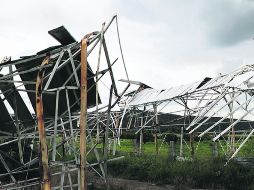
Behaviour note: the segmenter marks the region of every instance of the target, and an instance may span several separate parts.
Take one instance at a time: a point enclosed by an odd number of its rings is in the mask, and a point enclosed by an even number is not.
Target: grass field
[[[128,179],[136,179],[155,183],[170,184],[175,185],[176,189],[205,188],[220,188],[234,190],[245,190],[254,189],[254,181],[253,183],[254,169],[244,165],[240,165],[233,161],[225,166],[226,160],[222,149],[218,144],[218,150],[219,154],[218,158],[213,158],[212,153],[212,146],[210,140],[202,141],[199,144],[195,152],[195,159],[192,161],[181,162],[170,159],[169,154],[169,147],[167,143],[161,144],[163,140],[159,140],[160,151],[158,157],[155,153],[155,146],[153,142],[148,142],[143,145],[143,153],[140,155],[135,153],[134,144],[131,139],[121,139],[121,146],[117,146],[117,155],[125,155],[125,159],[109,163],[109,174],[115,177],[120,177]],[[254,155],[253,147],[254,143],[253,139],[250,139],[238,154],[238,156],[249,157],[253,157]],[[190,151],[185,143],[183,152],[186,157],[190,156]],[[176,154],[179,155],[180,143],[176,142]],[[225,143],[221,145],[226,151],[226,145]],[[194,142],[195,149],[198,143],[199,142]]]
[[[194,142],[193,144],[195,152],[195,157],[199,159],[206,158],[210,158],[213,156],[212,153],[212,143],[214,143],[210,140],[207,140],[199,142]],[[237,155],[237,156],[242,157],[254,157],[254,139],[252,138],[244,145]],[[120,146],[117,146],[117,151],[122,152],[128,153],[132,153],[135,152],[135,148],[134,143],[132,139],[121,139],[120,144]],[[155,154],[156,151],[154,142],[147,142],[143,144],[142,145],[142,153],[145,154]],[[164,156],[168,156],[169,154],[169,146],[167,142],[163,142],[163,140],[159,139],[158,143],[159,151],[159,155]],[[218,152],[218,156],[221,157],[225,156],[224,151],[227,152],[227,149],[226,142],[222,141],[219,144],[217,141]],[[191,152],[189,143],[188,141],[184,143],[183,144],[183,156],[187,157],[191,157]],[[180,155],[180,143],[179,141],[175,143],[175,151],[176,155]]]
[[[200,141],[199,143],[194,141],[195,155],[193,160],[188,160],[184,162],[180,162],[170,158],[169,153],[169,145],[161,139],[158,140],[159,150],[159,155],[156,155],[155,146],[154,142],[147,142],[142,145],[142,154],[137,154],[133,139],[121,139],[120,146],[117,145],[117,156],[124,156],[126,158],[111,162],[108,162],[108,171],[110,176],[120,178],[133,179],[151,182],[158,184],[170,184],[175,185],[177,189],[200,188],[221,188],[233,190],[241,189],[242,190],[254,189],[254,184],[253,180],[254,176],[254,169],[247,166],[240,165],[234,161],[225,166],[226,160],[220,144],[218,142],[218,158],[214,158],[212,154],[212,141],[208,140]],[[243,157],[254,157],[254,152],[253,148],[254,140],[252,137],[246,144],[239,153],[238,156]],[[187,157],[191,157],[189,146],[189,141],[183,144],[183,156]],[[88,162],[91,163],[96,162],[95,154],[90,154],[87,158]],[[179,140],[175,143],[175,149],[176,155],[179,155],[180,149],[180,143]],[[98,151],[101,155],[103,146],[101,142],[98,146]],[[226,142],[221,142],[224,150],[226,150]],[[66,157],[65,159],[74,159],[72,154]],[[112,144],[111,147],[111,151],[108,157],[112,157]],[[62,160],[61,156],[57,155],[57,159]],[[77,149],[80,142],[76,141]],[[99,165],[94,168],[99,169]],[[86,149],[90,150],[91,146]]]

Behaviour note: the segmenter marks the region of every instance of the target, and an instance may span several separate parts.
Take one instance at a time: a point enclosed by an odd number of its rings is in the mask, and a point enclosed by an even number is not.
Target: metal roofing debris
[[[65,51],[63,54],[58,67],[47,89],[53,89],[62,86],[75,86],[76,81],[73,77],[69,79],[73,71],[70,58],[68,52]],[[19,74],[23,82],[24,81],[35,81],[37,76],[37,70],[21,74],[25,70],[31,70],[34,68],[39,67],[44,57],[35,56],[28,59],[24,59],[22,64],[16,64],[16,68],[19,70]],[[90,67],[88,65],[88,89],[90,89],[88,93],[88,107],[91,107],[95,105],[95,82],[93,78],[89,77],[94,75],[92,72]],[[45,117],[54,117],[55,113],[55,101],[56,97],[53,93],[53,95],[49,95],[44,97],[44,105]],[[79,104],[80,90],[78,89],[68,90],[69,96],[70,105],[72,105],[71,111],[74,112],[79,109]],[[25,87],[28,92],[28,96],[31,102],[35,111],[35,93],[31,91],[35,90],[35,85],[25,84]],[[59,104],[59,114],[61,114],[67,110],[66,97],[60,95]],[[76,72],[77,72],[78,79],[80,79],[80,68],[78,67],[80,60],[80,53],[77,53],[75,57],[73,57],[73,63],[76,69],[77,68]],[[47,83],[52,69],[47,68],[45,74],[44,84],[44,88]],[[70,48],[73,53],[79,51],[79,46],[76,45]],[[59,56],[55,58],[53,63],[57,61]],[[63,90],[59,93],[65,93]]]
[[[11,56],[5,56],[0,63],[0,64],[5,63],[11,61]]]
[[[143,83],[139,81],[135,81],[131,80],[120,79],[119,81],[128,83],[130,84],[139,85],[139,88],[136,90],[134,90],[125,94],[125,96],[132,96],[138,92],[142,91],[143,90],[149,88],[153,88],[149,86],[148,85]]]
[[[187,85],[183,85],[163,90],[149,89],[144,89],[131,96],[126,100],[127,102],[122,105],[131,112],[135,112],[137,110],[144,110],[149,111],[154,114],[145,120],[153,120],[158,115],[156,111],[165,112],[172,114],[182,114],[182,117],[189,121],[184,123],[185,129],[189,131],[189,134],[198,133],[200,138],[207,133],[212,132],[214,136],[213,140],[226,140],[224,137],[220,139],[224,134],[228,134],[228,143],[227,141],[230,159],[232,159],[238,153],[241,148],[254,133],[253,125],[254,105],[254,65],[246,65],[226,75],[219,75],[213,78],[206,78],[201,81]],[[242,135],[237,142],[234,138],[237,129],[244,129]],[[139,126],[137,133],[146,127],[152,127],[147,125],[148,121]],[[221,128],[225,122],[227,126],[223,128]],[[137,116],[136,120],[140,118],[144,116]],[[178,110],[175,105],[177,105],[180,109]],[[219,118],[216,120],[213,118]]]
[[[213,78],[207,77],[199,84],[200,85],[196,88],[198,89],[205,85],[206,83],[212,79]]]
[[[35,54],[37,55],[24,56],[17,60],[13,60],[7,59],[0,64],[0,69],[9,70],[8,74],[0,75],[0,114],[0,134],[2,141],[0,144],[0,159],[1,165],[0,180],[6,184],[1,184],[1,188],[8,189],[26,188],[32,185],[42,184],[42,188],[50,186],[50,181],[51,171],[53,171],[52,176],[59,174],[48,168],[62,166],[62,161],[66,154],[70,154],[74,156],[74,160],[68,162],[63,171],[69,173],[68,167],[72,165],[77,172],[79,166],[83,169],[97,165],[104,165],[97,173],[107,179],[107,173],[104,172],[107,162],[99,164],[99,160],[105,159],[108,151],[104,151],[103,158],[97,152],[96,145],[92,145],[94,150],[85,152],[85,142],[93,144],[94,133],[92,133],[96,123],[97,137],[108,134],[111,120],[110,108],[116,105],[129,87],[129,83],[120,93],[116,86],[112,67],[116,61],[111,62],[104,35],[114,20],[117,28],[117,36],[120,49],[121,45],[116,17],[115,15],[106,26],[104,22],[101,32],[91,32],[83,38],[81,43],[77,42],[63,26],[49,31],[49,34],[62,44],[49,47]],[[98,107],[101,102],[98,92],[98,83],[108,71],[112,88],[116,97],[112,103],[113,92],[110,89],[109,104],[100,108]],[[94,52],[95,47],[100,45],[101,50],[105,55],[107,66],[104,70],[98,66],[97,72],[94,74],[86,60],[90,53]],[[96,154],[97,163],[92,163],[86,165],[85,155]],[[95,110],[96,118],[87,118],[86,109],[97,105]],[[24,101],[29,99],[33,108],[36,112],[36,117],[30,113],[30,111]],[[70,184],[71,188],[79,185],[70,179]],[[15,113],[10,115],[8,108],[10,104]],[[15,157],[17,161],[17,166],[11,162],[11,157]],[[28,95],[28,99],[22,95],[21,91],[25,91]],[[50,149],[47,148],[49,138],[52,139]],[[125,71],[126,71],[123,55],[121,50],[121,55]],[[85,182],[84,175],[80,175],[80,181]],[[80,150],[77,149],[77,140],[80,141]],[[93,125],[88,125],[91,120],[96,121]],[[108,145],[108,138],[105,138],[105,145]],[[38,150],[33,148],[33,145],[38,145]],[[105,107],[108,111],[100,112]],[[99,60],[102,54],[98,54]],[[35,176],[33,171],[38,172]],[[127,71],[125,76],[128,78]],[[105,125],[101,125],[102,121]],[[60,137],[62,141],[58,141]]]
[[[15,112],[16,112],[18,120],[19,120],[25,123],[30,122],[30,123],[32,122],[33,124],[33,118],[31,114],[24,101],[18,92],[18,91],[13,83],[9,83],[4,85],[0,85],[0,89],[2,92],[5,98],[8,102],[14,111]]]
[[[29,110],[21,97],[17,91],[13,83],[9,83],[14,75],[19,75],[25,87],[25,91],[26,91],[35,111],[35,83],[37,74],[45,54],[50,53],[52,58],[50,64],[46,70],[43,86],[44,88],[49,79],[51,80],[47,90],[43,93],[48,94],[43,97],[44,113],[45,118],[53,118],[55,114],[55,109],[56,91],[50,92],[49,90],[62,86],[66,86],[65,88],[76,86],[76,79],[73,74],[73,68],[76,68],[77,77],[80,84],[80,70],[79,66],[80,60],[80,47],[78,43],[74,44],[65,46],[63,48],[59,48],[59,46],[54,46],[40,52],[39,55],[34,55],[23,57],[21,59],[10,61],[10,60],[2,62],[1,67],[11,65],[15,65],[17,70],[9,74],[0,76],[0,87],[7,100],[14,110],[15,110],[13,99],[15,94],[18,108],[17,111],[19,120],[28,121],[33,119]],[[95,95],[95,82],[93,76],[95,76],[88,64],[88,107],[92,107],[96,104]],[[69,102],[71,106],[71,112],[77,112],[79,109],[79,105],[80,89],[69,89],[68,94]],[[74,38],[71,38],[67,33],[64,27],[60,27],[51,31],[50,33],[57,36],[60,41],[64,44],[72,43]],[[0,117],[1,130],[14,132],[16,130],[9,127],[4,127],[3,123],[13,123],[12,118],[10,117],[6,108],[1,100],[0,113],[7,115],[4,117]],[[65,90],[64,89],[59,92],[65,96],[59,96],[59,107],[58,109],[60,115],[67,110]],[[50,79],[50,77],[52,71],[52,67],[56,65],[59,58],[59,64],[55,71],[54,76]],[[101,102],[99,96],[99,103]]]
[[[59,26],[61,27],[58,27],[47,32],[51,35],[51,36],[57,40],[61,45],[66,45],[76,42],[76,40],[74,38],[64,26]]]
[[[129,103],[129,106],[134,106],[146,104],[150,104],[158,102],[166,101],[175,98],[202,91],[218,88],[218,87],[225,88],[237,88],[242,90],[246,90],[254,88],[254,70],[253,66],[248,65],[240,68],[233,72],[226,75],[220,75],[216,77],[212,78],[206,78],[200,81],[187,85],[183,85],[164,90],[146,89],[142,90],[132,97]]]
[[[134,106],[146,104],[151,104],[153,103],[166,101],[177,97],[192,93],[203,85],[207,82],[209,81],[206,77],[204,80],[200,81],[187,85],[183,85],[163,90],[149,89],[149,88],[142,90],[135,95],[134,96],[130,101],[129,104],[129,106]]]
[[[151,87],[143,83],[144,82],[130,80],[120,79],[119,81],[132,84],[142,86],[140,85],[144,85],[148,88],[152,88]]]
[[[0,134],[3,135],[7,135],[9,133],[13,134],[16,130],[14,122],[7,109],[3,101],[4,100],[0,100],[0,111],[1,115],[0,120]]]

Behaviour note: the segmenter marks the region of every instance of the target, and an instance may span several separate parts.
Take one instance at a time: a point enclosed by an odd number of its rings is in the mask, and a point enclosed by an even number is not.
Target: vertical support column
[[[143,130],[143,128],[140,132],[140,138],[139,153],[141,156],[142,152],[142,145],[144,140],[143,136],[144,138]],[[142,127],[145,122],[144,121],[145,115],[146,107],[145,105],[142,113],[141,123],[140,127],[141,125]]]
[[[190,146],[191,150],[190,148],[191,157],[194,158],[195,151],[194,148],[193,138],[193,134],[194,133],[190,134]]]
[[[17,102],[16,95],[17,97],[16,93],[18,93],[15,89],[14,94],[14,105],[15,109],[14,107],[15,111],[14,109],[15,117],[15,121],[16,131],[18,139],[18,145],[19,153],[20,161],[23,165],[24,164],[23,157],[22,144],[20,136],[21,136],[20,127],[18,115],[18,111]]]
[[[184,122],[184,127],[186,130],[186,119],[188,119],[188,123],[187,126],[189,126],[190,125],[191,117],[190,118],[191,114],[187,104],[188,99],[186,100],[182,99],[184,100],[182,100],[185,106],[185,110],[184,117],[185,115]],[[192,134],[189,134],[189,138],[190,150],[190,154],[193,159],[195,154],[194,143],[194,133],[190,133]]]
[[[58,111],[59,95],[59,90],[57,90],[56,93],[56,98],[55,113],[54,128],[53,143],[52,159],[52,161],[55,161],[56,155],[56,143],[57,145],[56,141],[57,133],[57,129],[58,121],[57,123],[58,117]]]
[[[173,141],[168,142],[170,143],[169,146],[169,158],[174,159],[175,159],[175,142]]]
[[[19,122],[18,113],[17,100],[16,96],[17,96],[18,91],[15,90],[17,89],[12,89],[14,90],[13,94],[14,93],[13,103],[14,107],[15,121],[16,131],[18,139],[18,146],[20,161],[23,165],[24,164],[23,157],[22,144],[20,136],[21,135],[20,130]],[[9,73],[12,73],[13,71],[12,65],[10,65],[9,68]],[[12,77],[12,80],[14,80],[14,77]]]
[[[64,190],[64,186],[65,176],[65,165],[62,165],[62,169],[61,173],[62,171],[61,175],[60,186],[60,190]]]
[[[233,154],[235,151],[235,126],[236,125],[232,126],[232,129],[231,134],[232,132],[231,140],[230,151],[230,155],[234,155]],[[234,121],[233,114],[234,113],[230,114],[230,123],[231,125]],[[233,108],[233,101],[230,105],[230,112],[232,112]],[[231,100],[232,99],[234,98],[234,92],[232,92]]]
[[[142,149],[143,139],[143,130],[140,131],[139,144],[139,155],[143,154],[142,153]],[[141,124],[141,126],[142,126],[142,125]]]
[[[70,105],[69,100],[68,90],[66,87],[65,91],[66,95],[66,100],[68,113],[69,123],[71,134],[71,142],[72,146],[75,159],[75,160],[78,165],[78,160],[76,152],[75,138],[74,133],[72,122],[71,113]]]
[[[185,107],[184,110],[184,120],[183,127],[181,127],[181,131],[180,142],[180,155],[178,156],[182,157],[183,155],[183,140],[184,130],[186,127],[186,119],[187,107],[187,103],[183,98],[181,99]]]
[[[41,173],[42,171],[41,177],[42,175],[41,189],[44,190],[50,190],[51,188],[50,175],[48,161],[48,153],[46,139],[46,134],[44,126],[43,106],[42,97],[42,87],[45,68],[41,68],[39,71],[37,76],[36,87],[36,111],[38,123],[38,128],[40,144],[40,154],[41,156],[40,161],[40,165],[42,170]],[[47,56],[43,61],[41,65],[41,67],[42,67],[48,64],[49,62],[49,56]]]
[[[81,44],[81,101],[80,120],[80,190],[87,190],[87,183],[86,164],[86,138],[87,118],[87,39],[82,39]]]
[[[66,169],[68,178],[70,187],[71,190],[73,190],[73,185],[70,171],[67,165],[66,167],[65,165]]]
[[[108,152],[108,135],[109,131],[110,119],[111,106],[112,100],[113,89],[113,85],[112,83],[110,90],[110,94],[108,107],[107,116],[107,123],[105,132],[105,136],[104,151],[103,150],[104,154],[104,167],[105,177],[106,185],[106,189],[109,190],[109,186],[107,170],[107,166]]]
[[[116,154],[117,142],[118,134],[120,136],[119,132],[120,122],[120,117],[119,112],[116,112],[115,121],[116,125],[115,123],[115,133],[114,138],[113,153],[112,152],[113,156]]]
[[[61,125],[62,131],[62,147],[63,157],[65,157],[66,153],[65,143],[66,144],[69,142],[64,143],[66,139],[66,134],[65,129],[62,118],[60,118]]]
[[[183,155],[183,127],[181,127],[181,131],[180,140],[180,155],[178,156],[182,157]]]
[[[233,155],[233,154],[235,151],[235,129],[233,125],[232,128],[230,132],[229,131],[228,144],[228,152],[229,156]],[[233,116],[233,101],[229,104],[228,105],[229,111],[230,121],[229,125],[233,124],[234,121]],[[229,95],[231,100],[234,98],[234,89]]]
[[[217,158],[218,156],[218,149],[217,142],[216,141],[212,143],[212,152],[213,158]]]
[[[157,105],[155,104],[152,106],[154,107],[155,121],[155,134],[153,135],[155,135],[154,139],[155,143],[155,148],[157,156],[158,154],[158,139],[157,132],[158,122],[159,124],[158,120],[157,109]]]

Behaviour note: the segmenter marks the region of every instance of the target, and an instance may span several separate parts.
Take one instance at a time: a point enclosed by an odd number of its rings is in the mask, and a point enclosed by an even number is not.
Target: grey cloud
[[[249,39],[250,40],[254,35],[254,1],[228,0],[216,0],[214,1],[205,1],[203,12],[202,14],[206,32],[207,32],[208,40],[211,44],[218,46],[230,46]]]
[[[156,7],[151,6],[154,4],[151,1],[147,0],[148,1],[140,0],[129,0],[124,3],[123,2],[123,1],[116,0],[112,0],[111,5],[113,7],[119,12],[121,13],[121,16],[128,16],[128,19],[136,21],[136,22],[149,23],[155,22],[159,20],[159,15],[157,14]]]
[[[28,0],[17,3],[12,0],[2,2],[3,9],[0,14],[1,31],[0,32],[0,56],[11,55],[14,53],[18,56],[32,53],[57,43],[47,34],[47,30],[60,25],[64,25],[73,35],[78,41],[87,33],[96,30],[100,30],[102,21],[108,21],[113,14],[118,14],[120,33],[125,59],[129,73],[130,78],[134,80],[139,80],[159,88],[173,86],[198,80],[206,76],[213,76],[219,72],[226,73],[237,68],[242,63],[253,63],[254,59],[252,42],[248,44],[244,43],[237,43],[254,36],[254,4],[247,0],[172,0],[163,0],[159,1],[149,0],[128,0],[130,1],[117,0],[101,1],[97,0],[91,1],[85,0],[71,1],[65,2],[58,0],[53,2],[49,0],[32,2]],[[115,44],[116,36],[116,30],[113,26],[106,35],[112,57],[119,57],[118,45],[116,42],[117,48],[109,44]],[[207,39],[217,46],[213,46],[205,43]],[[98,60],[94,58],[94,64]],[[14,2],[16,6],[11,7]],[[147,73],[153,73],[148,76]]]

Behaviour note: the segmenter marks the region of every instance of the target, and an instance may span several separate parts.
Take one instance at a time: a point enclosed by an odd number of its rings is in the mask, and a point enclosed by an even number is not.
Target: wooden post
[[[80,190],[87,190],[87,184],[86,165],[86,138],[87,118],[87,40],[85,37],[81,42],[81,101],[80,120]]]
[[[45,70],[45,68],[41,68],[43,69],[40,69],[37,76],[36,87],[36,112],[37,116],[38,128],[40,144],[40,156],[41,154],[40,164],[42,171],[42,175],[41,189],[44,190],[50,190],[51,188],[50,175],[48,161],[48,156],[46,138],[46,134],[44,126],[43,108],[42,95],[42,88],[43,78]],[[41,66],[43,67],[49,63],[49,56],[47,56],[43,61]]]

